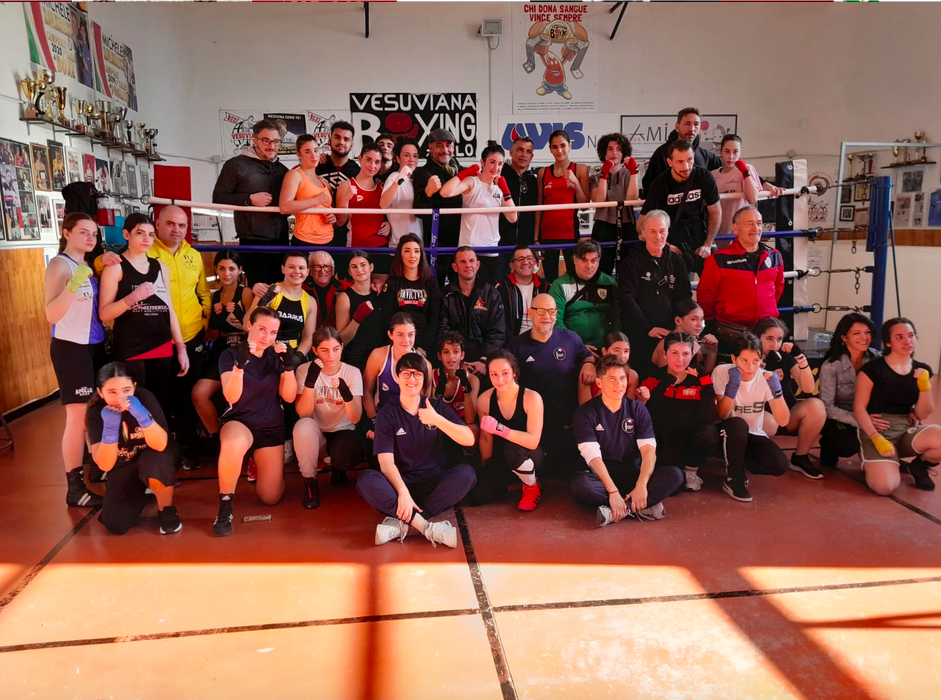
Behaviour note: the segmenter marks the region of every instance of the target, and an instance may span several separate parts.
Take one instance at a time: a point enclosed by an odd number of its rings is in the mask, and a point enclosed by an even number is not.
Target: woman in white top
[[[763,428],[766,402],[777,425],[788,425],[791,413],[784,398],[780,380],[775,373],[762,370],[762,342],[751,333],[746,332],[735,341],[731,350],[732,364],[717,365],[711,377],[716,391],[719,420],[726,420],[734,415],[745,420],[749,431],[745,457],[745,469],[755,474],[783,475],[789,468],[788,460],[779,446],[768,437]],[[726,480],[723,489],[740,501],[749,496],[746,486],[748,480]]]
[[[386,177],[380,200],[380,206],[384,209],[411,209],[414,204],[414,190],[412,182],[412,175],[418,164],[419,146],[417,141],[410,137],[399,137],[394,147],[393,154],[398,169]],[[421,222],[415,214],[396,214],[388,213],[386,218],[391,228],[389,245],[395,247],[404,234],[413,233],[421,237],[423,233]]]
[[[505,157],[505,150],[494,141],[489,141],[481,156],[481,164],[475,164],[461,171],[441,188],[440,195],[445,198],[462,195],[462,208],[513,207],[514,203],[505,179],[501,174]],[[499,245],[499,213],[475,214],[463,213],[458,246],[470,246],[476,249],[481,265],[481,271],[486,281],[492,284],[498,283],[498,253],[484,254],[481,249]],[[516,211],[503,214],[510,223],[516,223],[518,216]]]

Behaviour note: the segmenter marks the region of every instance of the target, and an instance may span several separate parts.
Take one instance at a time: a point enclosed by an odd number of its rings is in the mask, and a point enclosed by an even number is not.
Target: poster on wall
[[[51,173],[52,190],[60,190],[67,185],[66,167],[64,150],[64,146],[60,143],[51,140],[47,141],[48,153],[48,162]]]
[[[32,143],[30,146],[34,179],[33,183],[36,190],[47,191],[51,190],[47,147],[43,145]]]
[[[419,155],[425,157],[428,151],[427,139],[431,131],[439,128],[448,129],[456,139],[454,155],[458,158],[477,158],[477,133],[478,129],[476,93],[350,93],[351,122],[355,128],[358,140],[374,140],[382,133],[390,133],[393,137],[408,136],[416,139],[419,143]]]
[[[837,190],[833,185],[837,179],[836,171],[818,171],[812,173],[808,180],[808,185],[820,185],[825,186],[827,190],[822,197],[811,195],[808,201],[808,225],[815,227],[830,227],[834,225],[834,213],[837,209]],[[839,212],[843,213],[842,206]],[[844,192],[850,192],[846,188]],[[840,202],[845,206],[846,202]],[[849,220],[853,219],[852,215]]]
[[[528,137],[533,141],[534,155],[534,164],[545,164],[553,161],[549,147],[549,138],[552,132],[559,130],[565,130],[571,139],[570,157],[573,161],[589,164],[598,163],[597,144],[600,137],[618,130],[621,116],[614,114],[566,114],[563,119],[556,112],[544,112],[522,115],[500,115],[497,124],[500,137],[499,143],[508,152],[515,140],[521,137]]]
[[[140,171],[140,192],[141,196],[151,196],[150,172],[142,167]]]
[[[94,87],[94,74],[92,54],[89,38],[89,25],[86,13],[70,2],[32,2],[22,4],[24,13],[31,62],[59,74],[65,75],[88,87]]]
[[[111,174],[112,194],[117,194],[124,195],[128,194],[127,183],[125,175],[125,165],[122,159],[118,158],[111,159]]]
[[[630,140],[634,157],[639,161],[649,159],[657,148],[667,141],[676,124],[676,114],[665,115],[621,115],[620,132]],[[700,138],[700,147],[719,154],[722,138],[729,133],[737,133],[737,115],[703,115]]]
[[[37,193],[36,197],[37,213],[41,237],[47,240],[55,236],[52,203],[48,194]]]
[[[279,149],[279,156],[294,158],[296,153],[296,138],[306,133],[315,137],[320,147],[321,153],[329,154],[329,134],[333,123],[337,121],[349,121],[350,115],[349,110],[316,110],[308,109],[298,113],[292,112],[268,112],[260,110],[231,110],[223,109],[219,111],[222,135],[223,157],[228,158],[249,152],[253,149],[252,141],[253,137],[252,128],[256,122],[266,119],[274,122],[281,133],[282,144]]]
[[[12,141],[0,140],[0,184],[2,184],[2,208],[3,224],[8,242],[14,242],[38,240],[40,236],[36,214],[36,208],[33,190],[33,179],[28,145]]]
[[[110,166],[107,160],[95,158],[95,187],[99,193],[111,193],[110,170]]]
[[[92,22],[95,75],[95,89],[119,104],[127,107],[137,112],[138,104],[133,57],[131,49],[103,32],[99,24]]]
[[[129,196],[136,198],[135,199],[139,197],[137,174],[137,169],[133,164],[128,163],[125,165],[127,188]]]
[[[549,110],[594,112],[598,105],[598,50],[590,45],[599,38],[598,18],[607,14],[589,4],[549,3],[521,3],[513,5],[512,35],[513,45],[513,110],[516,114]]]

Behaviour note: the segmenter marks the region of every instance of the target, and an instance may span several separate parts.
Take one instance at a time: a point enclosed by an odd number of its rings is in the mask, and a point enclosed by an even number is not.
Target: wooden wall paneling
[[[0,249],[0,298],[2,305],[0,316],[0,401],[0,412],[6,412],[31,401],[45,397],[58,388],[49,354],[50,326],[45,317],[44,304],[44,275],[45,271],[44,252],[41,248]]]

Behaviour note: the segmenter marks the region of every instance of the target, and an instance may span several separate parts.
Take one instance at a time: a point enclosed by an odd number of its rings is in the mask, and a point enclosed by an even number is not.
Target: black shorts
[[[248,452],[252,453],[256,450],[271,447],[283,446],[286,441],[286,431],[284,425],[273,428],[257,429],[237,419],[233,419],[227,422],[239,422],[250,430],[253,437],[253,442]],[[226,422],[222,422],[223,427]]]
[[[92,345],[83,345],[52,338],[50,346],[50,354],[60,390],[61,401],[63,405],[87,403],[95,393],[96,373],[106,362],[105,348],[104,343]]]

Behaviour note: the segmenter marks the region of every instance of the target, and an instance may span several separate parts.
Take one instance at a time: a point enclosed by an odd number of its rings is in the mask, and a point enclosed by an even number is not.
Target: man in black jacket
[[[465,366],[478,376],[486,376],[485,358],[494,351],[503,347],[507,341],[505,317],[503,303],[495,287],[478,278],[480,263],[474,250],[468,246],[460,246],[455,254],[452,267],[457,274],[457,280],[444,288],[440,314],[439,335],[450,330],[460,333],[465,341]]]
[[[640,232],[645,246],[635,248],[621,263],[618,275],[618,297],[622,332],[628,333],[631,343],[631,367],[643,377],[652,369],[652,355],[660,340],[675,329],[676,303],[691,296],[691,287],[683,257],[666,245],[670,226],[670,217],[664,210],[650,210],[643,220]]]
[[[534,297],[549,290],[544,278],[539,277],[535,272],[537,261],[532,250],[527,245],[519,245],[511,254],[509,264],[511,273],[496,286],[503,302],[507,328],[507,338],[511,339],[532,329],[532,322],[528,312]]]
[[[257,207],[278,206],[283,180],[288,170],[277,158],[281,141],[277,127],[269,120],[261,120],[253,126],[253,148],[251,152],[236,156],[225,163],[216,182],[212,199],[214,203]],[[241,245],[288,245],[288,218],[280,214],[255,212],[234,212],[234,219],[237,235]],[[265,282],[280,278],[281,272],[280,268],[281,254],[248,253],[243,255],[244,269],[250,283]]]
[[[428,142],[429,157],[425,165],[416,168],[412,177],[412,181],[415,193],[414,208],[460,208],[462,204],[462,195],[446,198],[440,196],[439,191],[443,185],[461,170],[461,166],[454,157],[455,138],[448,129],[435,129],[430,133]],[[444,215],[439,217],[438,238],[437,246],[442,247],[453,247],[458,245],[462,217],[458,215]],[[452,255],[437,255],[436,266],[439,285],[443,287],[445,278],[451,271]],[[421,219],[423,224],[425,248],[431,245],[432,215],[422,215]]]
[[[679,111],[675,129],[670,134],[665,143],[656,150],[647,164],[642,181],[643,188],[646,192],[657,177],[662,173],[670,169],[667,160],[669,155],[668,150],[670,144],[679,139],[691,141],[694,151],[694,165],[704,168],[709,171],[722,167],[722,161],[720,156],[700,146],[701,116],[699,110],[694,107],[688,107]]]
[[[502,172],[514,201],[519,206],[538,205],[538,182],[536,170],[530,167],[534,154],[533,140],[523,135],[515,140],[509,152],[510,159],[504,164]],[[525,246],[532,245],[535,239],[535,212],[519,212],[517,222],[510,222],[503,214],[499,217],[500,246]],[[508,265],[511,256],[501,252],[498,279],[502,280],[509,272]]]

